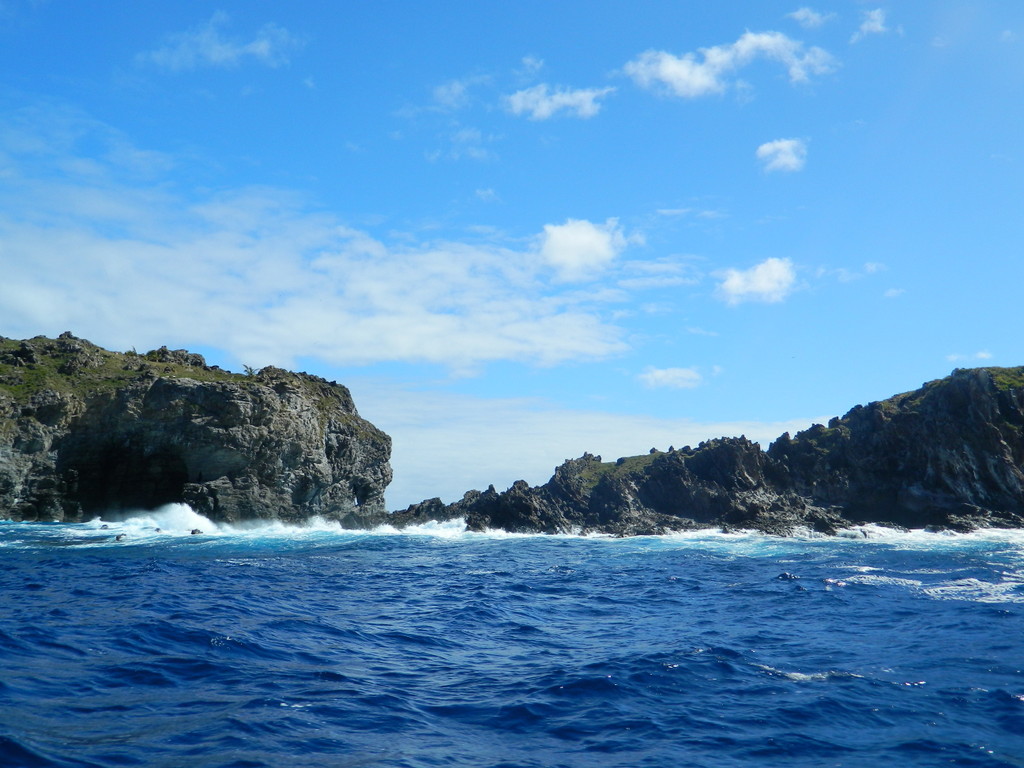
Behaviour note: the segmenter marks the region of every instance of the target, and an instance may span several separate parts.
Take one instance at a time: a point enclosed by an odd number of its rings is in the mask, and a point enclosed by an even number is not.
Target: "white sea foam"
[[[912,589],[918,589],[922,587],[922,581],[892,576],[869,574],[856,574],[844,577],[844,581],[848,584],[855,584],[897,586]]]
[[[193,530],[202,531],[200,541],[231,537],[246,539],[276,538],[287,539],[376,536],[424,536],[447,540],[516,539],[578,540],[605,543],[610,546],[665,547],[706,550],[739,556],[784,556],[805,553],[808,547],[849,547],[852,553],[863,547],[883,547],[916,551],[934,549],[973,549],[980,545],[1004,545],[1012,553],[1019,552],[1020,563],[1024,564],[1024,529],[982,529],[969,533],[936,532],[897,529],[874,525],[855,526],[833,537],[807,530],[790,537],[767,536],[753,531],[726,532],[716,528],[676,532],[664,535],[621,538],[605,534],[577,534],[512,533],[500,530],[467,531],[463,518],[442,522],[430,521],[400,529],[387,524],[368,530],[344,529],[338,522],[315,518],[301,524],[272,521],[255,521],[231,524],[211,521],[184,504],[170,504],[156,510],[142,511],[114,520],[95,519],[87,523],[37,528],[32,524],[25,543],[38,538],[62,540],[72,544],[97,545],[115,541],[118,535],[125,534],[119,543],[143,543],[170,537],[189,536]],[[12,538],[9,528],[0,546],[19,546],[20,538]]]
[[[863,540],[893,543],[905,543],[917,546],[924,544],[933,544],[943,546],[993,541],[1013,543],[1024,545],[1024,529],[981,528],[965,533],[946,530],[936,531],[921,529],[907,529],[895,528],[874,524],[868,524],[840,530],[838,536],[852,540]]]
[[[835,670],[829,670],[822,672],[807,673],[795,672],[789,672],[766,665],[754,665],[758,668],[770,675],[776,677],[781,677],[791,681],[803,683],[808,682],[820,682],[835,678],[859,678],[863,676],[857,674]]]
[[[1004,574],[1006,580],[999,582],[989,582],[972,578],[956,580],[945,584],[933,586],[923,589],[924,593],[936,599],[967,600],[972,602],[1001,603],[1007,602],[1018,603],[1024,602],[1024,577],[1020,574]]]
[[[156,533],[158,529],[169,534],[190,534],[194,530],[200,530],[204,532],[212,532],[218,528],[217,524],[206,517],[196,512],[186,504],[176,503],[166,505],[155,510],[143,512],[129,516],[119,523],[110,525],[116,525],[127,533],[142,534]]]

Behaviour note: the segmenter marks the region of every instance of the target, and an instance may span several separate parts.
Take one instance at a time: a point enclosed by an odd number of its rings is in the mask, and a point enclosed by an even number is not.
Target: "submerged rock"
[[[39,337],[22,342],[0,338],[0,516],[17,520],[72,521],[183,502],[215,521],[278,519],[295,522],[318,516],[357,525],[385,514],[384,491],[391,479],[390,437],[359,416],[347,388],[314,376],[269,367],[249,375],[233,374],[207,365],[201,355],[164,348],[144,354],[110,352],[66,333],[56,340]]]
[[[445,506],[438,499],[416,505],[394,515],[395,523],[463,517],[470,528],[552,532],[599,532],[621,535],[653,534],[714,526],[727,530],[748,529],[786,536],[804,528],[831,535],[845,527],[870,522],[902,527],[965,530],[983,526],[1024,527],[1024,368],[956,370],[950,377],[925,384],[921,389],[851,410],[844,416],[794,435],[784,434],[766,450],[743,437],[713,439],[699,445],[605,462],[590,454],[563,463],[546,484],[532,488],[520,480],[504,493],[471,491],[458,502]]]

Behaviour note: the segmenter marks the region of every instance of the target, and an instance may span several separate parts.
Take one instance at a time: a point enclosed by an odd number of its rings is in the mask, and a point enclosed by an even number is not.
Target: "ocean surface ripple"
[[[409,531],[344,532],[329,525],[230,529],[175,506],[120,522],[76,524],[0,524],[0,765],[13,768],[334,766],[548,768],[594,766],[978,766],[1024,766],[1024,533],[1004,530],[955,535],[862,528],[842,537],[781,538],[713,533],[622,539],[462,533],[458,525],[432,525]]]

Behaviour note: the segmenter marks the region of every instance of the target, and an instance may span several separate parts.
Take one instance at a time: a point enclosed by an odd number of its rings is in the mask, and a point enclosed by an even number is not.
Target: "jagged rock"
[[[251,375],[232,374],[207,365],[200,355],[164,348],[141,355],[109,352],[65,332],[56,340],[39,337],[21,342],[0,338],[0,516],[21,520],[74,520],[184,502],[214,520],[278,519],[297,522],[315,516],[357,523],[384,514],[384,491],[391,479],[390,438],[358,415],[348,389],[318,377],[268,367]]]
[[[717,526],[727,530],[748,529],[785,536],[803,528],[831,534],[857,523],[874,522],[903,527],[967,530],[981,526],[1024,527],[1024,368],[956,370],[950,377],[923,385],[921,389],[854,409],[825,426],[816,425],[792,437],[786,432],[765,451],[745,438],[720,438],[689,447],[605,462],[589,454],[563,463],[545,485],[531,488],[521,480],[506,491],[468,492],[462,500],[447,506],[432,504],[428,512],[442,518],[464,517],[471,529],[499,528],[511,531],[592,532],[633,535]]]
[[[74,520],[182,501],[215,520],[278,519],[297,521],[320,515],[350,528],[464,519],[469,528],[532,532],[603,532],[626,536],[710,527],[788,535],[803,527],[829,533],[863,522],[967,530],[981,526],[1024,527],[1024,368],[958,370],[913,392],[855,408],[841,418],[774,441],[767,451],[743,437],[709,440],[699,445],[605,462],[591,454],[564,462],[545,485],[532,487],[520,480],[507,490],[470,491],[452,505],[433,498],[389,515],[382,496],[391,476],[389,438],[358,415],[347,389],[319,378],[270,367],[240,376],[207,365],[200,355],[164,347],[144,354],[109,352],[65,332],[58,339],[0,340],[0,516],[21,520]]]

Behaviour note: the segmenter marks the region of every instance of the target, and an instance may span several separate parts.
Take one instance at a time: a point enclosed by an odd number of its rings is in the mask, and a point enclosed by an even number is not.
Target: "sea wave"
[[[325,541],[329,539],[375,536],[424,537],[454,541],[543,539],[548,540],[578,540],[646,546],[693,547],[737,553],[783,554],[812,547],[884,547],[914,550],[936,549],[966,549],[989,544],[1024,548],[1024,530],[991,528],[965,532],[902,529],[873,524],[851,526],[832,536],[809,530],[799,530],[787,537],[772,536],[753,531],[728,531],[712,528],[624,538],[603,534],[509,532],[498,529],[479,531],[467,530],[465,519],[457,518],[446,521],[429,521],[400,528],[386,524],[368,529],[347,529],[336,521],[316,517],[300,524],[278,521],[215,522],[182,503],[174,503],[152,510],[142,510],[113,518],[97,517],[84,523],[17,523],[0,520],[0,547],[31,546],[35,543],[101,547],[113,545],[149,544],[187,537],[197,542],[237,540],[242,541]]]
[[[4,565],[0,574],[0,765],[184,765],[206,768],[374,764],[394,768],[472,765],[585,768],[704,766],[708,768],[859,766],[1012,765],[1023,731],[1024,548],[1019,531],[948,535],[884,530],[869,536],[788,538],[714,531],[622,539],[465,532],[462,521],[352,532],[322,520],[304,526],[215,524],[176,506],[114,520],[71,524],[0,523]]]

